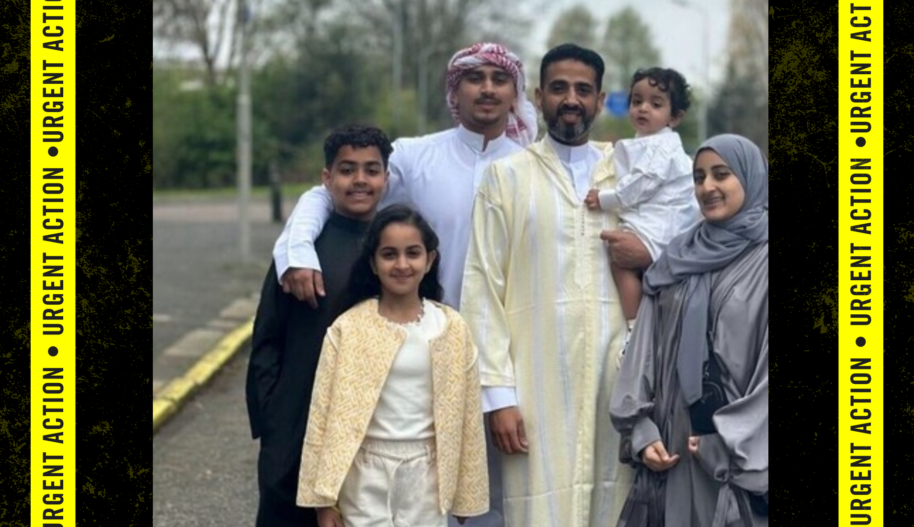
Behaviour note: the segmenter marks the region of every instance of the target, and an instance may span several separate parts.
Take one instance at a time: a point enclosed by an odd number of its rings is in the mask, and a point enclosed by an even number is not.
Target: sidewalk
[[[244,384],[249,351],[250,322],[256,312],[259,293],[271,260],[272,247],[283,225],[270,223],[270,209],[266,199],[253,201],[251,209],[251,263],[240,264],[238,241],[237,204],[228,200],[184,201],[157,201],[153,206],[153,264],[154,270],[153,343],[154,471],[153,526],[230,526],[253,525],[258,496],[256,479],[257,443],[251,439],[244,397]],[[167,411],[156,412],[166,404],[162,398],[164,391],[206,378],[206,389],[181,391],[177,404],[168,403]],[[284,216],[290,213],[295,201],[290,196],[283,205]],[[213,348],[222,343],[221,357],[214,358]],[[201,373],[200,366],[210,366],[210,372]]]
[[[237,204],[229,200],[210,200],[198,202],[158,202],[153,205],[153,397],[162,396],[164,388],[187,373],[200,359],[228,336],[233,334],[233,341],[227,344],[227,356],[231,356],[246,340],[249,330],[242,329],[255,315],[262,283],[270,264],[273,245],[283,225],[270,223],[270,208],[266,198],[251,202],[251,260],[247,265],[240,262],[238,238]],[[293,207],[296,196],[285,199],[282,212],[287,216]]]
[[[157,431],[153,438],[153,482],[152,527],[253,527],[258,504],[257,471],[258,442],[251,439],[244,397],[244,385],[250,348],[246,344],[237,355],[227,363],[206,387],[188,401],[181,410]]]

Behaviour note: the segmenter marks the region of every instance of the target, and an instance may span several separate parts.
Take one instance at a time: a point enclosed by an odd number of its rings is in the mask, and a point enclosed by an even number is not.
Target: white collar
[[[457,135],[460,140],[476,153],[483,153],[497,150],[503,142],[509,140],[504,132],[496,138],[489,140],[486,146],[485,135],[468,130],[461,123],[457,128]]]
[[[636,138],[646,137],[654,135],[666,134],[667,133],[672,133],[672,129],[668,126],[665,126],[665,127],[658,131],[653,134],[641,135],[643,134],[637,133],[636,134]]]
[[[546,137],[562,162],[572,164],[578,163],[584,161],[588,158],[590,151],[590,144],[586,143],[578,146],[574,146],[563,144],[555,140],[551,135],[547,133]]]

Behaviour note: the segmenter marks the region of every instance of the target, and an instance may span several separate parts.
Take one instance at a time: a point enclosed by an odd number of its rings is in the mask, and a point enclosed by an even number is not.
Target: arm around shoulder
[[[287,269],[292,268],[306,268],[320,271],[320,265],[314,247],[314,243],[328,220],[333,209],[331,197],[329,191],[321,185],[317,185],[303,194],[299,199],[274,246],[273,254],[276,265],[277,278],[280,283]]]

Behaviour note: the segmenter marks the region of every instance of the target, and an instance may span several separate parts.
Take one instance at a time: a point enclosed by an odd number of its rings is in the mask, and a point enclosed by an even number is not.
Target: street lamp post
[[[240,56],[237,104],[237,158],[239,206],[239,244],[241,263],[247,263],[250,259],[250,231],[249,212],[251,185],[251,105],[250,97],[247,35],[248,9],[245,0],[240,0],[238,14],[241,27],[240,32]]]
[[[697,1],[691,2],[684,0],[668,0],[672,3],[684,8],[698,10],[702,16],[703,32],[704,81],[706,92],[705,99],[702,103],[699,116],[698,127],[699,142],[704,141],[707,137],[707,132],[708,110],[711,96],[710,61],[710,55],[709,38],[710,26],[708,12],[703,4]]]
[[[710,73],[709,26],[708,12],[705,7],[700,4],[696,4],[703,17],[703,44],[705,84],[706,88],[705,99],[702,105],[702,109],[699,122],[699,136],[701,141],[707,140],[708,136],[707,128],[709,108],[712,92]]]
[[[393,48],[392,75],[393,88],[392,107],[393,126],[398,130],[400,125],[401,87],[403,52],[403,3],[401,2],[396,5],[392,20],[393,26]]]

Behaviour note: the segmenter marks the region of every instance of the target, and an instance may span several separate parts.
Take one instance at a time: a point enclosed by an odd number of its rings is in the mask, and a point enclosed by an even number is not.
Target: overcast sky
[[[678,69],[687,79],[689,83],[697,87],[705,87],[705,59],[703,51],[704,31],[708,31],[710,62],[710,73],[712,84],[720,79],[726,60],[725,52],[729,20],[729,0],[683,0],[689,6],[683,6],[668,0],[605,0],[585,2],[578,0],[551,0],[536,4],[543,7],[538,10],[541,14],[535,23],[529,48],[536,56],[527,58],[536,64],[547,49],[546,44],[551,27],[560,13],[578,4],[586,5],[595,16],[600,24],[599,31],[604,31],[606,22],[613,13],[627,6],[632,6],[651,29],[655,46],[660,50],[662,66]]]
[[[675,0],[688,4],[684,6],[669,0],[597,0],[584,3],[579,0],[522,0],[513,4],[513,8],[525,11],[535,22],[527,46],[530,56],[523,57],[526,64],[533,64],[537,70],[540,59],[547,50],[546,42],[552,26],[560,13],[577,4],[585,4],[597,19],[601,36],[610,15],[628,5],[634,7],[651,29],[654,44],[660,50],[662,66],[678,69],[693,86],[700,88],[707,86],[705,77],[704,32],[708,30],[710,58],[710,72],[712,83],[719,81],[726,61],[725,48],[729,22],[729,0]],[[195,48],[187,46],[168,47],[168,54],[176,53],[185,56],[197,55]],[[154,56],[158,56],[159,44],[153,39]]]

